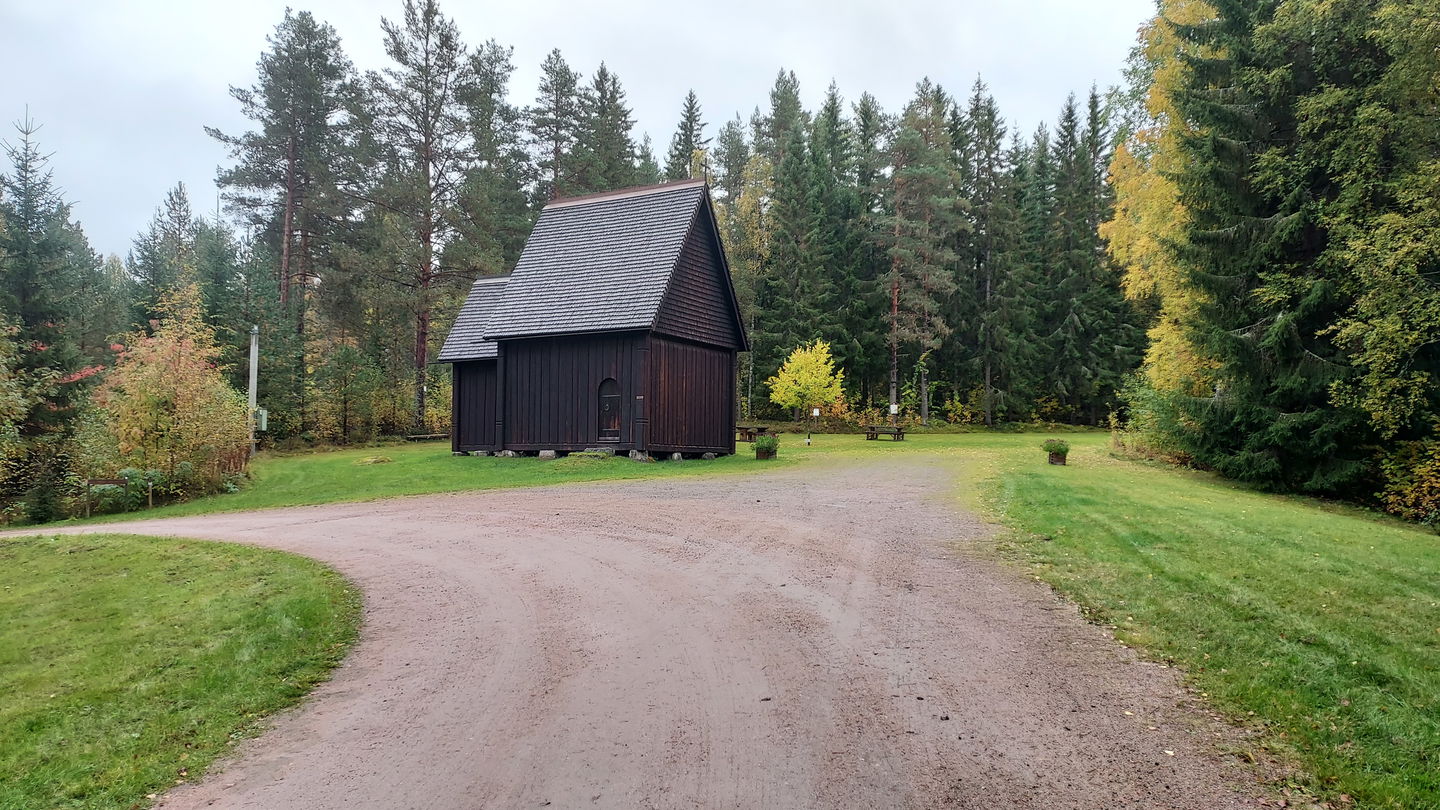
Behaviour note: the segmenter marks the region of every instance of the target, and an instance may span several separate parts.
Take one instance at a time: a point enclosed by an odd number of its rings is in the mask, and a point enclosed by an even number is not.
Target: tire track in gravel
[[[190,536],[281,548],[320,559],[348,575],[365,593],[365,625],[353,654],[310,699],[201,780],[166,794],[162,808],[471,808],[508,807],[775,808],[1230,808],[1256,805],[1256,775],[1216,752],[1240,733],[1206,719],[1167,668],[1141,662],[1046,589],[981,555],[990,528],[952,504],[948,461],[920,453],[862,464],[835,463],[756,476],[693,477],[460,494],[149,521],[71,529]]]

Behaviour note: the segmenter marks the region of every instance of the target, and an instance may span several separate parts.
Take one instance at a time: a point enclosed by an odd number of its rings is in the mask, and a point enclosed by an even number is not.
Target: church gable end
[[[713,216],[707,204],[701,204],[671,277],[653,328],[659,333],[707,344],[743,350],[728,272],[719,251]]]

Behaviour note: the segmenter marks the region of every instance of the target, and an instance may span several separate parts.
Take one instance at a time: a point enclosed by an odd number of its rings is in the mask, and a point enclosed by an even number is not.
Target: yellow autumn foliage
[[[219,352],[213,331],[203,320],[199,288],[191,283],[166,294],[158,307],[162,313],[151,334],[140,332],[129,337],[112,370],[97,390],[94,398],[119,455],[117,465],[164,472],[167,477],[189,479],[202,484],[217,481],[223,472],[234,467],[248,450],[247,404],[241,394],[229,386],[217,364]]]
[[[1159,15],[1141,30],[1145,55],[1154,67],[1153,82],[1145,100],[1152,122],[1117,148],[1110,167],[1110,181],[1117,195],[1113,218],[1099,227],[1113,258],[1123,267],[1122,288],[1127,298],[1158,301],[1158,315],[1148,334],[1149,343],[1142,371],[1150,385],[1160,391],[1204,394],[1210,386],[1212,364],[1201,356],[1187,337],[1186,323],[1193,317],[1201,299],[1174,261],[1167,243],[1179,236],[1188,223],[1187,214],[1172,176],[1182,165],[1181,139],[1189,127],[1176,113],[1172,92],[1183,84],[1186,69],[1181,42],[1174,32],[1175,24],[1197,24],[1214,16],[1214,9],[1202,0],[1164,0]]]
[[[767,380],[771,401],[783,407],[795,409],[806,409],[819,406],[830,406],[843,400],[843,371],[836,370],[829,344],[818,340],[812,344],[794,349],[776,375]]]

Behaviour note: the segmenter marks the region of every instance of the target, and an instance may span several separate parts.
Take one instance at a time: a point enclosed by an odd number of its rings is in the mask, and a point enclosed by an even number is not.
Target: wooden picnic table
[[[758,436],[773,435],[770,429],[767,425],[749,424],[737,424],[735,428],[737,436],[737,441],[754,442]]]
[[[905,429],[897,426],[881,425],[865,425],[864,428],[867,440],[876,440],[881,435],[886,435],[890,437],[892,441],[903,441],[905,437]]]

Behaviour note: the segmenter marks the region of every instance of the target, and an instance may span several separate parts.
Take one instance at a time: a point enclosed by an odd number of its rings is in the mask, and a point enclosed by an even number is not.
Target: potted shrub
[[[1060,439],[1047,439],[1043,445],[1043,449],[1047,452],[1049,463],[1055,465],[1065,465],[1068,453],[1070,447],[1067,441]]]
[[[773,435],[763,435],[756,438],[754,444],[756,460],[766,460],[775,458],[778,450],[779,441],[777,436]]]

